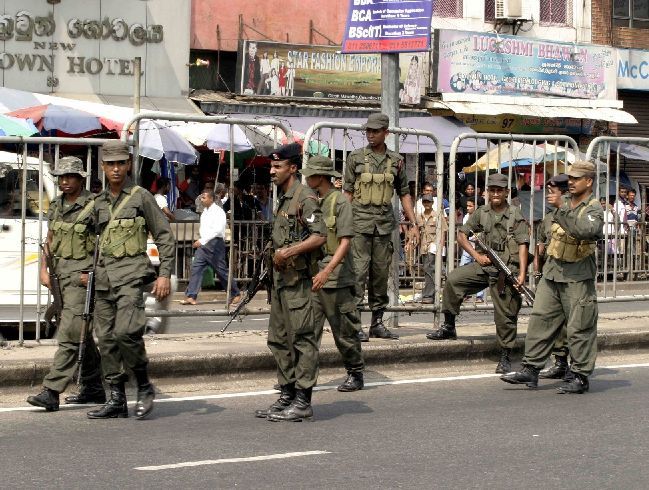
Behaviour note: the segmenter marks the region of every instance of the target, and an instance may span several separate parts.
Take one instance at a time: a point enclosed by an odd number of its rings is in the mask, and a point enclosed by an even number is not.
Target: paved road
[[[180,334],[185,333],[205,333],[220,330],[227,320],[223,317],[194,317],[190,318],[172,317],[169,322],[169,327],[166,333]],[[233,322],[227,330],[231,331],[254,330],[265,330],[268,326],[268,315],[264,316],[249,316]],[[646,311],[649,306],[649,302],[638,301],[636,302],[614,303],[603,303],[599,305],[599,313],[631,312]],[[472,323],[478,323],[491,322],[493,318],[493,311],[465,311],[458,319],[458,325]],[[401,324],[432,322],[433,313],[415,313],[411,315],[400,314],[400,320]],[[365,326],[369,324],[371,313],[363,313],[362,318]],[[522,310],[521,315],[529,315],[531,309],[527,308]]]
[[[537,392],[504,384],[482,366],[450,368],[443,372],[433,371],[394,370],[370,374],[374,383],[361,393],[341,394],[332,389],[315,393],[316,422],[295,424],[273,423],[251,417],[253,409],[267,405],[276,397],[261,387],[242,393],[194,390],[192,399],[173,399],[157,404],[152,421],[122,420],[92,421],[85,419],[85,407],[50,414],[0,409],[1,478],[12,488],[247,488],[549,488],[647,488],[649,440],[646,411],[649,400],[649,354],[602,359],[589,394],[581,396],[557,395],[553,383],[545,383]]]

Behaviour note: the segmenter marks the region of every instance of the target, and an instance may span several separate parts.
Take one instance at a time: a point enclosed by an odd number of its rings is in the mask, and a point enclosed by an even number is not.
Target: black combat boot
[[[572,376],[566,377],[566,382],[557,388],[558,393],[563,394],[581,394],[587,392],[589,389],[589,384],[588,377],[579,373],[574,373],[573,374],[571,370]]]
[[[568,370],[568,363],[567,356],[555,356],[555,360],[554,365],[547,369],[542,370],[539,374],[539,378],[550,379],[563,379],[566,374]]]
[[[142,419],[149,415],[153,409],[153,402],[155,398],[155,390],[153,384],[150,382],[146,368],[134,370],[133,371],[136,378],[137,388],[137,400],[134,413],[137,419]]]
[[[511,372],[511,363],[510,359],[511,349],[503,348],[501,351],[501,356],[495,371],[495,373],[499,374],[503,374]]]
[[[287,408],[296,397],[296,391],[294,383],[293,384],[281,385],[280,388],[280,397],[269,407],[265,409],[255,410],[255,416],[259,418],[265,418],[271,414],[280,412]]]
[[[539,369],[529,365],[523,364],[522,369],[517,372],[511,372],[503,375],[499,378],[505,382],[512,384],[524,384],[530,388],[538,388],[538,377]]]
[[[372,318],[369,330],[369,338],[377,338],[397,340],[399,339],[399,335],[392,333],[383,323],[383,310],[372,311]]]
[[[367,342],[369,341],[369,337],[367,333],[361,328],[361,329],[357,334],[358,339],[362,342]]]
[[[125,390],[125,385],[123,381],[119,383],[110,385],[110,398],[107,403],[97,410],[93,410],[87,413],[87,417],[91,419],[122,418],[128,418],[128,411]]]
[[[348,372],[348,375],[345,381],[341,385],[337,387],[337,390],[341,392],[350,392],[357,391],[363,389],[364,385],[364,378],[362,372]]]
[[[78,393],[74,393],[65,397],[65,404],[102,404],[106,402],[106,394],[100,379],[98,379],[87,383],[83,383]]]
[[[267,419],[275,422],[280,421],[300,422],[303,420],[312,420],[313,414],[311,403],[312,388],[306,389],[297,389],[295,398],[288,407],[282,411],[269,414]]]
[[[443,323],[437,330],[430,332],[426,334],[426,338],[430,340],[445,340],[449,339],[453,340],[457,339],[457,335],[455,326],[447,323]]]
[[[45,408],[46,411],[50,412],[59,410],[59,393],[46,387],[43,387],[43,390],[37,395],[30,396],[26,399],[28,403],[34,406]]]

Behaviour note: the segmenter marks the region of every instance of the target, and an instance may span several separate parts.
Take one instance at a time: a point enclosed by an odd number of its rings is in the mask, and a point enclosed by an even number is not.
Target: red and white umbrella
[[[79,109],[62,105],[54,104],[45,104],[12,111],[7,115],[27,119],[31,119],[39,130],[51,131],[56,130],[68,134],[81,134],[104,129],[113,129],[117,130],[121,128],[119,123]]]

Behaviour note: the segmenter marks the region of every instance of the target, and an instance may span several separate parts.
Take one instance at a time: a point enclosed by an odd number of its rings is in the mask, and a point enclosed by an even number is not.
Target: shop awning
[[[167,112],[185,114],[203,115],[203,113],[188,97],[141,97],[140,103],[141,111],[152,111]],[[57,93],[56,96],[85,101],[132,109],[133,107],[133,97],[129,96],[125,96],[98,94]]]
[[[436,135],[442,146],[443,151],[448,153],[453,140],[462,133],[474,133],[476,132],[454,117],[428,116],[421,117],[402,117],[399,121],[399,127],[429,131]],[[328,121],[349,124],[364,124],[367,118],[333,118],[311,117],[279,117],[280,121],[285,121],[290,128],[304,133],[313,125],[319,122]],[[434,153],[436,149],[432,141],[426,137],[419,137],[419,146],[417,146],[417,136],[408,135],[407,137],[401,136],[399,142],[399,152],[404,154],[425,153]],[[354,149],[363,147],[367,144],[364,134],[358,131],[349,131],[345,147],[350,151]],[[482,152],[486,151],[486,144],[484,140],[475,140],[471,139],[462,143],[459,148],[459,152],[470,153],[478,151]],[[343,134],[342,130],[335,130],[334,135],[334,147],[339,150],[343,150]],[[331,144],[331,131],[323,128],[320,132],[320,139],[327,144]]]
[[[623,105],[618,101],[550,98],[484,96],[472,97],[468,95],[454,94],[442,94],[443,103],[452,111],[459,114],[486,115],[499,115],[506,114],[547,118],[570,118],[600,120],[624,124],[637,124],[636,118],[631,114],[619,108]]]

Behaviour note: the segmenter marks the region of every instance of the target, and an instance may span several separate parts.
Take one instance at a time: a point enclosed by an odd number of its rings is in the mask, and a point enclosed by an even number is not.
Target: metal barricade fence
[[[62,146],[66,146],[66,153],[74,152],[85,158],[85,167],[90,176],[93,159],[93,149],[103,144],[107,139],[64,138],[60,137],[20,137],[0,136],[0,145],[17,145],[16,162],[0,162],[0,238],[3,242],[0,255],[6,278],[0,309],[4,320],[12,324],[17,323],[19,344],[23,345],[26,319],[26,313],[30,323],[34,322],[36,340],[40,340],[40,326],[43,309],[50,300],[49,291],[40,284],[41,245],[45,238],[46,213],[50,203],[58,195],[58,184],[48,173],[58,164]],[[86,179],[86,188],[90,189],[90,179]],[[12,276],[18,274],[16,282]],[[18,289],[13,289],[18,282]]]
[[[610,288],[613,300],[617,298],[617,288],[618,276],[630,281],[637,279],[646,279],[649,271],[646,217],[642,209],[638,209],[638,217],[642,216],[642,220],[630,224],[626,218],[627,207],[620,197],[622,164],[622,144],[649,146],[649,138],[635,137],[621,137],[602,136],[593,139],[587,148],[585,159],[594,161],[598,167],[606,167],[597,171],[597,198],[605,198],[605,212],[604,240],[597,249],[598,257],[598,274],[603,280],[603,296],[608,297]],[[614,193],[611,194],[611,183],[614,183]],[[611,281],[612,287],[608,288]]]
[[[310,145],[311,140],[317,142],[316,148],[320,151],[322,141],[329,144],[329,155],[335,162],[337,150],[342,159],[344,176],[351,142],[350,132],[361,132],[365,130],[361,124],[350,124],[324,121],[315,124],[308,129],[305,135],[303,149],[304,153],[303,164],[308,160]],[[389,289],[390,303],[386,310],[394,315],[386,319],[390,326],[396,326],[398,322],[398,311],[431,311],[435,313],[435,322],[440,310],[440,294],[442,275],[442,253],[437,253],[435,259],[434,281],[436,294],[433,299],[433,305],[429,307],[421,306],[399,306],[399,272],[400,255],[404,249],[399,236],[398,226],[393,235],[394,252],[391,267],[391,279],[389,283]],[[417,163],[415,171],[415,195],[419,181],[420,138],[431,140],[435,147],[435,181],[437,189],[437,204],[436,208],[437,218],[437,229],[441,231],[444,210],[442,205],[443,199],[444,155],[440,141],[432,132],[408,128],[396,127],[391,127],[387,130],[396,136],[405,138],[411,135],[415,140],[415,159]],[[438,233],[436,243],[437,250],[443,250],[442,235]],[[399,210],[399,200],[395,193],[392,204],[395,212]],[[415,256],[421,256],[420,250],[416,247]],[[416,277],[412,276],[413,292]],[[340,137],[336,135],[336,130],[340,130]],[[357,146],[363,149],[365,144]],[[329,133],[328,138],[323,133]]]

